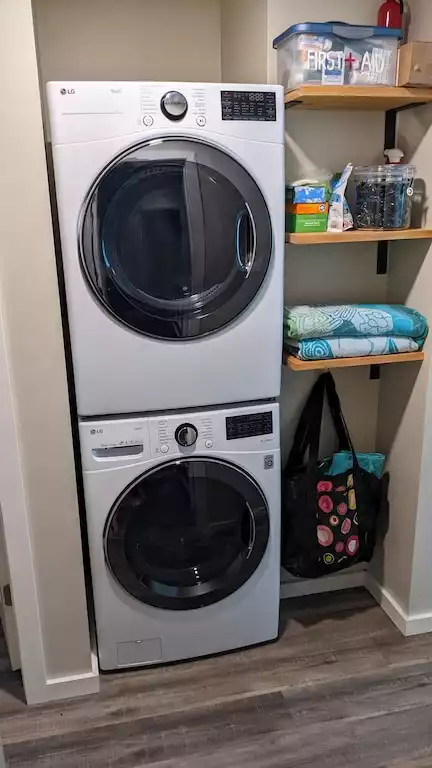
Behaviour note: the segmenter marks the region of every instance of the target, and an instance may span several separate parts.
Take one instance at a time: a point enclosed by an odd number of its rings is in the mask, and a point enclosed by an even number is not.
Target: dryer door
[[[262,284],[270,264],[272,247],[271,221],[264,198],[252,177],[234,158],[215,147],[199,140],[167,138],[147,142],[124,152],[97,179],[83,207],[79,230],[80,259],[87,281],[96,298],[116,320],[142,334],[169,340],[186,340],[215,332],[235,320],[254,299]]]
[[[140,477],[117,499],[105,526],[104,539],[106,561],[114,577],[129,594],[143,602],[163,609],[180,610],[194,609],[216,603],[239,589],[252,576],[262,560],[269,540],[269,513],[264,495],[251,477],[239,468],[224,461],[206,458],[186,458],[167,463]]]

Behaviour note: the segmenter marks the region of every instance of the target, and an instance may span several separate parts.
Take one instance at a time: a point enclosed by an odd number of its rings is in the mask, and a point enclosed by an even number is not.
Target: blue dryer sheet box
[[[323,183],[321,184],[310,184],[287,186],[286,189],[286,202],[291,204],[306,203],[313,204],[322,203],[326,203],[328,199],[328,183]]]

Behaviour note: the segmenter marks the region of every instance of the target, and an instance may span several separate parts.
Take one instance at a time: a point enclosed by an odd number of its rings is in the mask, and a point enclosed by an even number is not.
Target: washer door
[[[235,159],[213,146],[199,140],[167,138],[141,144],[119,156],[97,179],[83,207],[79,233],[80,257],[88,283],[97,298],[118,321],[143,334],[170,340],[195,338],[214,332],[235,320],[251,303],[262,284],[270,264],[272,245],[271,221],[265,201],[257,185],[250,175]]]
[[[107,521],[104,536],[106,561],[114,577],[129,594],[143,602],[160,608],[176,610],[192,609],[216,603],[234,592],[250,578],[263,558],[269,540],[269,515],[266,501],[259,487],[248,474],[227,462],[205,458],[186,458],[165,464],[138,478],[117,500]]]

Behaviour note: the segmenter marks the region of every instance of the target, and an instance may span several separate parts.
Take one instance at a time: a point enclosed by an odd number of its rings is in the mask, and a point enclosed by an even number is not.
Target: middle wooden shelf
[[[432,239],[432,229],[419,229],[381,230],[367,230],[369,229],[355,230],[355,229],[340,233],[327,232],[319,233],[286,233],[286,243],[298,245],[314,245],[375,242],[386,241]]]
[[[292,370],[297,372],[315,370],[327,370],[329,369],[368,366],[377,366],[390,364],[411,363],[415,362],[420,363],[424,361],[425,355],[423,351],[419,352],[414,352],[352,358],[343,358],[322,360],[304,361],[288,353],[284,353],[284,364]]]

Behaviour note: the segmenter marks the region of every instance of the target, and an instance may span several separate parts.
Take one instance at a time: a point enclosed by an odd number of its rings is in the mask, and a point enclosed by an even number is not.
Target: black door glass
[[[269,520],[266,500],[256,483],[244,472],[224,461],[194,458],[171,462],[138,478],[117,501],[107,521],[104,537],[107,564],[120,585],[132,596],[145,603],[165,609],[180,610],[198,608],[215,603],[233,593],[251,577],[264,556],[269,539]]]
[[[269,268],[272,248],[271,222],[265,201],[257,185],[247,171],[234,158],[202,141],[166,139],[141,145],[121,155],[97,180],[83,208],[79,240],[81,261],[88,283],[103,306],[121,322],[141,333],[160,338],[184,340],[214,332],[231,322],[243,312],[255,297]]]

